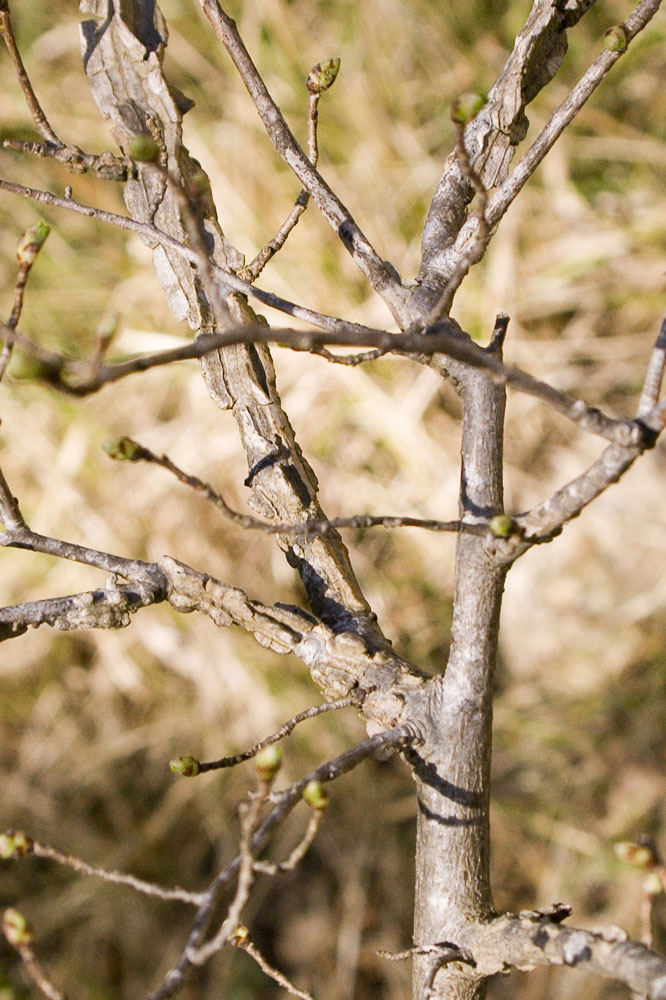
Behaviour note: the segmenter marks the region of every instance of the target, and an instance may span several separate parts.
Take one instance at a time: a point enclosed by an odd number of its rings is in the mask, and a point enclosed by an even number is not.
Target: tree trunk
[[[489,796],[493,685],[502,592],[506,570],[492,562],[484,550],[484,538],[463,532],[458,536],[451,651],[445,673],[433,688],[431,712],[434,729],[415,766],[418,777],[418,817],[414,941],[417,946],[462,939],[461,929],[466,923],[487,920],[493,913],[489,874]],[[461,516],[470,522],[502,511],[502,438],[505,392],[479,371],[466,370],[460,380],[463,405]],[[440,970],[434,985],[434,996],[469,998],[483,993],[483,983],[469,966],[457,962]],[[433,956],[424,955],[415,957],[413,991],[414,1000],[422,1000],[433,972]]]

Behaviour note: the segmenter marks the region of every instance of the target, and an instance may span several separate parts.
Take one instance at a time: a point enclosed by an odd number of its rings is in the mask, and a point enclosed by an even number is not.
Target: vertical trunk
[[[489,781],[490,773],[493,683],[501,602],[505,570],[493,564],[485,552],[483,537],[461,533],[457,544],[452,646],[445,674],[432,684],[431,731],[416,766],[419,800],[414,941],[418,946],[445,941],[455,944],[466,922],[486,919],[493,912],[489,878]],[[467,369],[461,376],[463,408],[462,447],[461,516],[467,521],[490,516],[502,510],[502,436],[505,394],[482,373]],[[458,963],[441,969],[434,983],[434,996],[469,998],[483,993],[483,985],[470,967]],[[414,1000],[423,1000],[432,968],[432,956],[416,957],[414,969]]]

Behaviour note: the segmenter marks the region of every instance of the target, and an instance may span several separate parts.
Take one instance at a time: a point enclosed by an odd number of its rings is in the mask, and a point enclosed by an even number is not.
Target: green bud
[[[310,94],[319,94],[331,87],[337,77],[340,67],[340,58],[335,57],[316,64],[310,71],[306,79],[306,86]]]
[[[275,778],[281,766],[283,757],[283,750],[278,744],[272,744],[261,751],[255,758],[255,766],[258,778],[262,781],[270,782]]]
[[[249,939],[249,929],[244,925],[238,925],[234,930],[231,936],[231,943],[236,946],[240,946]]]
[[[186,777],[195,776],[199,774],[200,766],[200,762],[196,759],[190,756],[180,756],[169,761],[170,770],[176,774],[180,774]]]
[[[120,317],[117,311],[112,309],[105,313],[96,330],[97,336],[105,343],[110,343],[117,333],[120,321]]]
[[[140,162],[155,163],[159,158],[160,152],[159,145],[151,135],[145,134],[136,137],[129,143],[129,154],[131,158]]]
[[[18,242],[16,254],[19,266],[23,267],[27,267],[31,266],[49,234],[51,227],[41,219],[23,233]]]
[[[516,530],[516,525],[513,519],[509,516],[505,514],[495,515],[491,520],[489,524],[489,529],[494,536],[499,538],[504,537],[508,537]]]
[[[464,125],[472,121],[487,102],[487,95],[483,93],[474,91],[468,91],[458,96],[454,101],[451,107],[451,118],[455,123]]]
[[[617,842],[614,846],[615,853],[620,860],[635,867],[642,868],[648,868],[656,864],[657,860],[654,850],[649,844],[644,844],[633,842]]]
[[[0,835],[0,859],[17,859],[33,852],[34,841],[22,831],[8,830]]]
[[[650,896],[658,896],[663,894],[664,888],[661,880],[657,872],[650,872],[645,879],[643,885],[645,893]]]
[[[604,47],[611,52],[623,52],[627,49],[628,41],[626,29],[622,23],[609,28],[605,33],[604,38]]]
[[[327,793],[320,782],[316,780],[311,780],[305,787],[302,794],[304,799],[311,808],[318,810],[324,810],[328,806],[329,798]]]
[[[27,918],[18,910],[13,908],[8,908],[4,913],[2,919],[2,929],[6,939],[12,946],[19,947],[25,945],[29,945],[33,939],[33,930]]]
[[[205,171],[202,169],[197,171],[188,179],[187,184],[188,190],[191,196],[198,197],[207,193],[211,190],[210,181]]]
[[[102,444],[103,450],[113,459],[119,461],[129,460],[130,461],[139,461],[143,456],[144,450],[139,444],[128,437],[123,436],[118,438],[107,441]]]

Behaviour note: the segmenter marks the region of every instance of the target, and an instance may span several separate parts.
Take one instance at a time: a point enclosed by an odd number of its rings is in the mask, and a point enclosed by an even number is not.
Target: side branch
[[[649,22],[659,9],[662,0],[644,0],[634,10],[618,29],[625,42],[617,48],[605,48],[570,92],[564,102],[554,111],[536,139],[515,168],[502,183],[494,195],[489,199],[486,216],[487,224],[493,233],[514,200],[544,158],[618,60],[624,53],[628,44]],[[446,252],[440,265],[446,270],[454,268],[457,261],[473,252],[478,243],[479,220],[471,216],[462,227],[454,243]]]
[[[666,1000],[666,960],[638,942],[627,940],[626,934],[617,927],[594,932],[564,926],[548,915],[529,913],[525,914],[506,914],[484,925],[475,925],[459,944],[473,956],[478,974],[486,976],[505,971],[509,967],[527,971],[546,964],[563,965],[618,980],[626,984],[634,994],[654,1000]]]
[[[273,146],[313,199],[373,288],[385,301],[397,319],[407,296],[396,269],[378,255],[347,209],[329,187],[301,149],[278,107],[269,93],[238,32],[235,22],[229,17],[216,0],[200,0],[203,11],[216,35],[225,47],[253,101]]]

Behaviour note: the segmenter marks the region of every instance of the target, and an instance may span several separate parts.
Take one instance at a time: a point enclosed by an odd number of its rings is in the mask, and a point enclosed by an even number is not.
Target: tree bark
[[[430,715],[433,725],[426,744],[414,761],[418,785],[418,813],[414,939],[416,946],[461,939],[464,925],[489,919],[493,912],[489,873],[489,796],[493,686],[501,602],[506,570],[488,557],[483,537],[460,533],[457,544],[452,643],[445,674],[432,685]],[[463,407],[462,444],[461,517],[470,522],[502,511],[502,439],[505,392],[481,372],[468,369],[459,375]],[[434,986],[434,996],[467,999],[483,994],[483,981],[468,965],[453,963],[438,972]],[[414,1000],[422,1000],[432,976],[433,956],[425,955],[415,957],[413,990]]]

